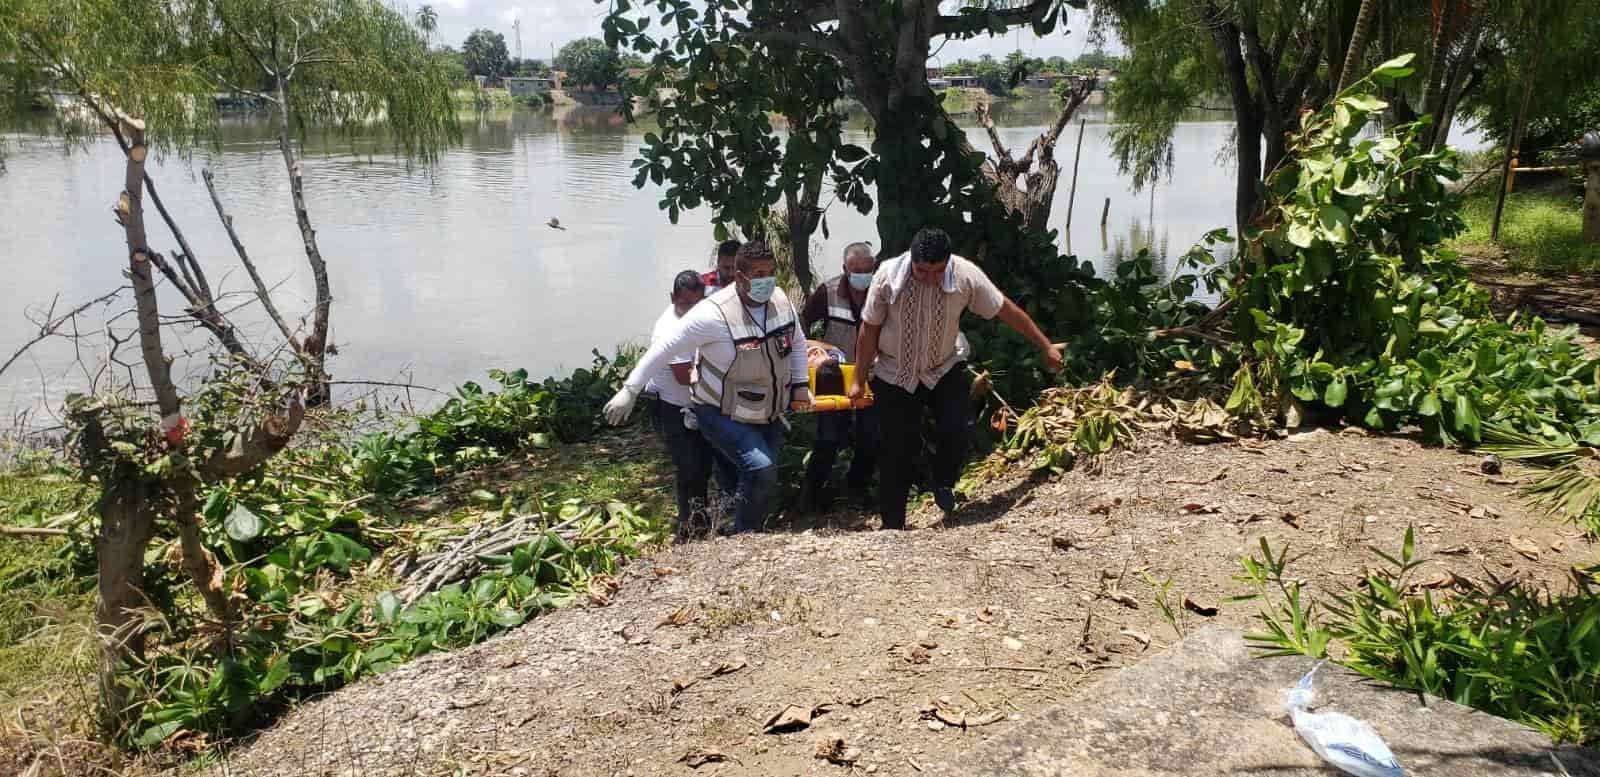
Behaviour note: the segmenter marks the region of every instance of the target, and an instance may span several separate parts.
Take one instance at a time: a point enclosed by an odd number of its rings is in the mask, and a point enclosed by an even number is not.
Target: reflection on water
[[[658,188],[634,189],[632,165],[648,126],[628,125],[609,108],[501,111],[465,121],[463,143],[424,170],[383,155],[389,140],[380,133],[309,136],[305,176],[310,212],[331,272],[336,376],[348,379],[410,378],[425,385],[450,386],[497,366],[526,367],[537,376],[588,364],[590,349],[645,337],[667,299],[669,280],[682,268],[707,268],[714,240],[707,209],[686,212],[674,226],[657,207]],[[126,247],[107,211],[122,186],[121,157],[108,139],[71,154],[28,128],[13,136],[9,172],[0,178],[0,236],[11,280],[0,291],[0,359],[35,333],[21,314],[60,293],[63,304],[95,296],[117,285]],[[1159,255],[1181,254],[1206,231],[1232,219],[1232,172],[1217,160],[1233,129],[1226,117],[1198,116],[1177,126],[1173,180],[1136,195],[1110,158],[1107,115],[1095,108],[1087,116],[1072,232],[1061,241],[1101,268],[1146,246]],[[198,176],[200,166],[211,167],[238,231],[287,310],[307,311],[311,290],[272,129],[257,117],[237,117],[224,123],[220,149],[184,160],[158,159],[151,174],[214,282],[246,304],[248,287]],[[42,349],[0,378],[0,413],[80,384],[69,346]],[[871,217],[836,207],[829,212],[830,237],[818,237],[818,272],[831,274],[845,243],[877,239]],[[1055,115],[1047,102],[1000,107],[994,114],[1011,149],[1024,149]],[[1075,127],[1067,129],[1058,145],[1064,173],[1050,222],[1059,231],[1065,224]],[[248,334],[270,343],[270,332],[248,304],[232,316]],[[174,245],[163,226],[151,219],[152,242],[160,250]],[[864,121],[851,128],[851,142],[869,145]],[[201,348],[205,337],[187,332],[178,344]],[[1111,200],[1106,229],[1100,227],[1100,211]],[[164,294],[164,309],[177,310],[178,299]],[[546,226],[555,217],[566,229]]]

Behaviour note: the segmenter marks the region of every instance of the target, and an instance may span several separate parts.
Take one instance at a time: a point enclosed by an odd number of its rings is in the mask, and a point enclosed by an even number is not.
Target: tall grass
[[[1452,246],[1464,253],[1487,253],[1505,249],[1507,267],[1516,271],[1573,273],[1600,270],[1600,244],[1585,243],[1582,236],[1581,217],[1581,198],[1562,192],[1537,191],[1512,193],[1507,198],[1502,220],[1499,245],[1490,241],[1490,233],[1496,198],[1496,185],[1478,187],[1467,196],[1463,211],[1468,227]]]

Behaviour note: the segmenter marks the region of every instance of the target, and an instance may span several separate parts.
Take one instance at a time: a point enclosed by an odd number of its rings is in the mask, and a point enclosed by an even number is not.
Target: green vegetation
[[[561,48],[556,57],[556,66],[567,73],[566,89],[584,86],[599,91],[621,84],[624,72],[622,60],[617,50],[597,38],[587,37],[571,41]]]
[[[645,513],[616,500],[646,497],[646,484],[663,482],[658,451],[625,438],[579,447],[566,444],[594,439],[600,407],[620,383],[632,361],[633,348],[614,361],[596,355],[594,365],[565,378],[529,383],[523,371],[494,371],[498,392],[465,383],[447,403],[397,432],[372,432],[346,444],[334,431],[362,421],[361,417],[326,416],[326,432],[309,437],[253,474],[219,485],[204,495],[205,540],[222,562],[221,575],[238,609],[223,650],[193,586],[168,552],[177,538],[159,531],[146,570],[146,591],[161,612],[145,624],[150,642],[141,661],[131,661],[119,675],[139,716],[123,735],[122,744],[143,749],[245,731],[295,698],[332,689],[430,651],[467,645],[590,592],[591,584],[665,535],[654,510],[670,496],[658,489]],[[22,595],[0,602],[0,701],[26,700],[46,685],[87,688],[81,701],[91,701],[94,648],[89,625],[94,579],[90,490],[69,478],[67,468],[36,456],[0,473],[0,508],[16,526],[60,525],[71,530],[65,539],[1,538],[3,580]],[[521,522],[528,526],[518,540],[476,559],[482,567],[462,579],[405,594],[407,565],[484,530]],[[425,509],[408,498],[439,493],[443,505]]]
[[[1408,529],[1398,557],[1375,551],[1381,563],[1357,583],[1319,602],[1292,573],[1287,546],[1275,554],[1263,537],[1258,555],[1244,559],[1241,580],[1253,590],[1240,599],[1261,599],[1263,631],[1246,636],[1267,655],[1326,656],[1331,645],[1341,651],[1340,662],[1372,678],[1444,698],[1529,725],[1559,741],[1591,745],[1600,740],[1600,601],[1594,586],[1594,570],[1574,571],[1574,589],[1559,595],[1522,580],[1503,581],[1487,588],[1453,575],[1450,584],[1457,594],[1436,593],[1419,583],[1417,572],[1429,562],[1416,557],[1412,531]]]
[[[1512,270],[1528,272],[1592,272],[1600,270],[1600,245],[1585,242],[1582,235],[1581,194],[1544,191],[1514,192],[1507,197],[1502,217],[1499,243],[1490,242],[1490,233],[1498,186],[1489,185],[1475,188],[1465,199],[1463,213],[1467,228],[1453,241],[1452,246],[1463,253],[1499,256],[1502,248],[1505,252],[1504,264]]]
[[[480,28],[472,31],[463,43],[461,55],[466,69],[470,75],[497,78],[510,72],[509,67],[510,58],[504,37],[501,33]]]

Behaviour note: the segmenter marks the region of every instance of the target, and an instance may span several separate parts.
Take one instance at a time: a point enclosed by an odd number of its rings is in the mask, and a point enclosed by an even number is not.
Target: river
[[[333,371],[338,379],[411,382],[447,388],[496,367],[525,367],[537,377],[588,365],[590,350],[645,337],[665,304],[672,275],[685,268],[709,268],[714,242],[708,209],[684,213],[676,226],[657,208],[658,188],[634,189],[632,168],[645,130],[602,108],[507,111],[465,121],[463,144],[444,153],[432,168],[412,167],[383,155],[379,139],[311,136],[305,161],[307,203],[333,283]],[[0,363],[38,332],[35,319],[59,294],[61,310],[109,291],[120,283],[126,247],[109,210],[123,184],[120,154],[109,137],[67,154],[45,134],[25,129],[10,135],[7,172],[0,175],[0,240],[12,280],[0,288]],[[150,175],[209,273],[241,308],[233,318],[265,343],[269,332],[243,292],[250,288],[198,174],[208,166],[251,256],[278,291],[280,310],[307,311],[312,291],[273,134],[259,118],[235,118],[224,124],[219,149],[187,159],[157,158]],[[1071,248],[1103,269],[1144,245],[1175,259],[1206,231],[1231,222],[1234,179],[1220,152],[1233,132],[1228,119],[1185,121],[1177,125],[1171,180],[1136,195],[1111,157],[1106,111],[1090,109],[1084,134]],[[63,341],[38,345],[0,377],[0,411],[9,419],[88,382],[77,362],[99,360]],[[830,275],[846,242],[876,239],[872,218],[836,205],[828,212],[829,238],[818,234],[817,271]],[[1052,117],[1048,103],[1027,103],[995,114],[1005,141],[1019,154]],[[1076,127],[1071,127],[1057,146],[1065,170],[1050,223],[1064,226]],[[89,330],[132,305],[126,293],[117,303],[83,319]],[[154,247],[165,252],[176,245],[152,211],[149,222]],[[203,334],[169,326],[189,348],[206,345]],[[848,139],[865,147],[871,141],[859,124]],[[163,310],[178,311],[177,295],[163,293]],[[1110,198],[1108,228],[1099,228],[1100,207]],[[988,147],[981,130],[967,126],[976,147]],[[192,360],[179,365],[192,377],[200,368]]]

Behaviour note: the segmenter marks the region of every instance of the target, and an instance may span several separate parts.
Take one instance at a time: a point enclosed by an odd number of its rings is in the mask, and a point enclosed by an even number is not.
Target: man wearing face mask
[[[736,479],[731,463],[716,453],[697,429],[686,426],[686,416],[690,411],[691,356],[685,355],[673,359],[651,376],[644,390],[644,396],[674,467],[677,508],[675,535],[681,539],[687,537],[696,526],[709,526],[708,481],[714,473],[721,491],[728,495],[733,492]],[[686,269],[675,277],[669,304],[658,319],[652,331],[652,344],[667,339],[676,329],[681,318],[705,297],[705,288],[699,273]]]
[[[625,422],[646,379],[678,356],[695,353],[690,389],[691,408],[702,434],[714,449],[732,462],[738,473],[733,524],[719,531],[722,535],[758,531],[764,528],[770,498],[775,491],[786,410],[804,410],[810,407],[805,341],[795,309],[777,285],[775,256],[765,243],[756,240],[741,246],[736,256],[735,285],[721,289],[685,313],[672,333],[651,345],[616,395],[605,406],[604,415],[614,426]]]
[[[701,276],[708,296],[723,288],[734,283],[736,255],[741,245],[739,241],[729,239],[718,244],[714,270],[705,273]]]
[[[976,264],[952,253],[951,240],[942,230],[928,228],[915,234],[909,253],[883,263],[875,275],[863,309],[855,372],[848,396],[861,398],[870,371],[882,441],[880,499],[883,529],[903,529],[913,461],[921,447],[923,409],[930,410],[934,420],[933,492],[937,505],[948,514],[955,507],[953,488],[966,459],[974,418],[964,351],[959,346],[959,318],[966,309],[988,320],[997,317],[1037,346],[1045,369],[1053,373],[1062,369],[1062,350],[1050,342],[1024,310],[1008,299]]]
[[[801,512],[827,509],[829,500],[827,486],[839,449],[854,438],[854,455],[845,481],[850,501],[864,503],[868,484],[875,468],[877,443],[877,418],[875,408],[819,413],[817,435],[809,460],[800,502]],[[827,280],[812,293],[801,313],[802,324],[808,337],[821,327],[821,340],[842,352],[844,363],[854,363],[861,314],[873,276],[876,263],[870,243],[858,242],[845,247],[843,273]]]

